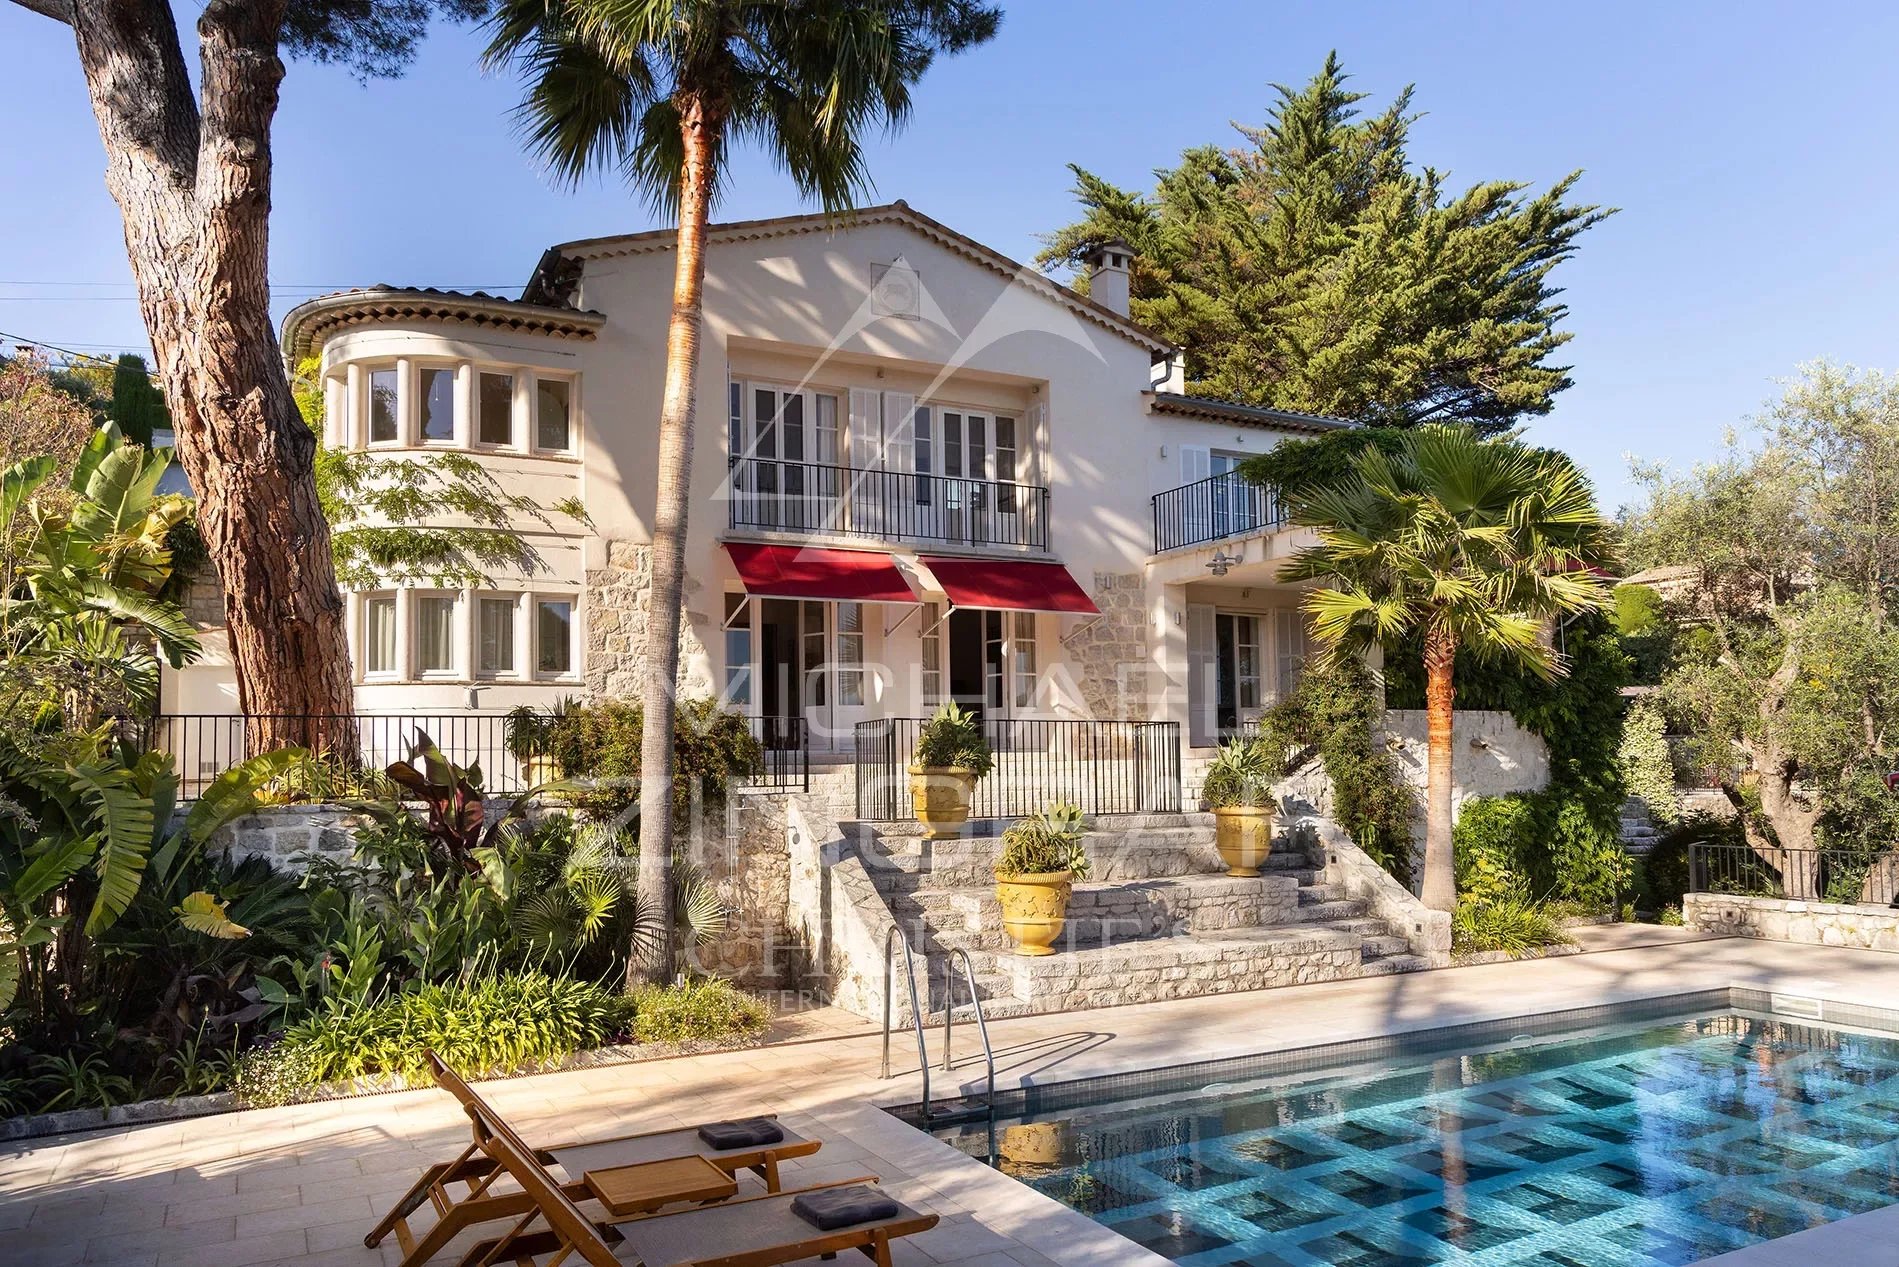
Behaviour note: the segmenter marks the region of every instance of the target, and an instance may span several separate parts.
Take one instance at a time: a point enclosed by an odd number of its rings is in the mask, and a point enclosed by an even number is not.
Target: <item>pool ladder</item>
[[[930,1085],[930,1063],[927,1047],[925,1012],[921,1005],[913,952],[900,926],[893,923],[886,935],[884,950],[883,1044],[879,1078],[891,1078],[890,1050],[895,979],[893,970],[895,952],[900,946],[922,1079],[922,1116],[926,1124],[933,1116]],[[995,1062],[970,955],[964,947],[951,947],[944,965],[943,1054],[941,1069],[946,1072],[953,1070],[952,1052],[955,973],[951,961],[959,959],[978,1031],[986,1067],[986,1093],[984,1102],[992,1121],[995,1107]]]

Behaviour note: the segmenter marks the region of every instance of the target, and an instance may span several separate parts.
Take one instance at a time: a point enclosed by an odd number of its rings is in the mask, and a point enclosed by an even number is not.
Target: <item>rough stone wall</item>
[[[648,545],[625,541],[608,540],[606,565],[587,570],[585,679],[590,693],[596,699],[638,700],[641,694],[648,641],[651,580],[651,551]],[[706,668],[705,646],[694,627],[716,629],[719,621],[694,610],[704,583],[688,575],[684,587],[678,683],[683,696],[709,695],[713,687]]]
[[[1899,951],[1899,910],[1893,907],[1829,903],[1690,892],[1684,899],[1683,917],[1685,925],[1697,931],[1808,944],[1891,951]]]
[[[790,857],[787,848],[787,793],[736,792],[728,805],[724,833],[703,833],[694,852],[695,859],[729,913],[726,932],[710,944],[695,948],[692,955],[700,968],[751,988],[784,988],[795,977],[801,955],[789,932]]]
[[[1138,572],[1118,573],[1095,571],[1091,595],[1102,615],[1064,647],[1078,671],[1078,687],[1087,715],[1100,720],[1145,720],[1148,714],[1146,673],[1149,659],[1144,575]]]
[[[225,600],[222,585],[210,564],[206,562],[195,571],[183,597],[182,606],[186,617],[194,627],[202,629],[220,627],[226,624]]]
[[[1454,713],[1452,810],[1454,821],[1466,798],[1542,790],[1549,783],[1548,750],[1541,738],[1522,728],[1509,713],[1496,711],[1459,710]],[[1393,749],[1400,775],[1412,792],[1412,874],[1422,874],[1428,771],[1427,716],[1423,710],[1388,710],[1380,734]]]
[[[369,821],[365,815],[335,805],[295,805],[266,807],[232,821],[213,835],[209,848],[226,850],[234,860],[261,856],[279,870],[302,871],[305,857],[316,854],[334,861],[346,861],[353,851],[353,831]]]

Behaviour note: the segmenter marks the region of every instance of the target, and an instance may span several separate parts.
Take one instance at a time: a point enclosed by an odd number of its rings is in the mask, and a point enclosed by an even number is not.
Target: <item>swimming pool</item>
[[[997,1116],[936,1126],[932,1133],[1154,1251],[1191,1267],[1362,1267],[1449,1262],[1546,1267],[1682,1264],[1899,1201],[1899,1014],[1831,1007],[1820,1024],[1814,1005],[1734,990],[1531,1020],[1520,1019],[1014,1092],[1002,1099]]]

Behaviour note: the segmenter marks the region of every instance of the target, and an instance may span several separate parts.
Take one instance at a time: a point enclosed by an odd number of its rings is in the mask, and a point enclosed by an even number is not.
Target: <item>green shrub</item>
[[[1473,797],[1463,803],[1453,831],[1453,850],[1458,894],[1482,905],[1509,899],[1528,901],[1533,897],[1532,880],[1527,859],[1535,826],[1531,804],[1522,796]]]
[[[746,994],[722,979],[707,978],[663,986],[648,985],[638,988],[624,1003],[631,1009],[630,1038],[639,1043],[682,1043],[749,1039],[762,1035],[769,1021],[769,1010],[763,1001]]]
[[[966,768],[980,779],[993,769],[993,753],[983,731],[981,718],[948,700],[920,729],[912,757],[912,763],[923,768]]]
[[[1666,720],[1659,706],[1644,699],[1631,706],[1625,718],[1617,758],[1628,794],[1642,802],[1654,820],[1665,825],[1677,820],[1679,810],[1673,754],[1666,739]]]
[[[277,1098],[318,1083],[376,1075],[393,1075],[413,1082],[426,1078],[425,1051],[433,1050],[461,1073],[472,1075],[541,1064],[607,1041],[615,1033],[622,1012],[613,994],[596,984],[529,972],[470,978],[442,985],[425,984],[411,992],[364,1003],[332,996],[319,1011],[287,1029],[278,1045],[248,1057],[241,1063],[237,1084],[240,1094],[255,1103],[282,1102]]]
[[[510,718],[510,737],[540,745],[566,777],[593,781],[573,794],[577,804],[595,818],[616,818],[638,804],[644,710],[638,704],[610,701],[586,707],[565,702],[537,728]],[[760,767],[763,752],[745,717],[721,708],[715,699],[680,700],[675,719],[673,809],[676,822],[686,823],[696,799],[709,809],[724,805],[733,780]]]
[[[1072,803],[1059,802],[1011,824],[1002,837],[1003,848],[993,869],[998,878],[1005,879],[1020,875],[1068,872],[1075,879],[1085,878],[1090,867],[1083,845],[1086,830],[1081,809]]]
[[[1517,898],[1505,898],[1489,903],[1461,901],[1452,916],[1453,953],[1464,954],[1501,951],[1516,954],[1551,945],[1568,944],[1570,940],[1551,913],[1538,904]]]
[[[1591,912],[1603,913],[1616,911],[1632,874],[1632,862],[1617,833],[1606,829],[1576,800],[1558,801],[1554,818],[1547,828],[1547,848],[1552,877],[1551,893],[1557,900],[1576,904]],[[1538,831],[1545,830],[1539,821]]]
[[[1726,845],[1743,843],[1738,820],[1696,812],[1687,816],[1656,839],[1636,870],[1635,883],[1637,905],[1644,910],[1658,911],[1681,906],[1689,885],[1689,850],[1691,844]]]

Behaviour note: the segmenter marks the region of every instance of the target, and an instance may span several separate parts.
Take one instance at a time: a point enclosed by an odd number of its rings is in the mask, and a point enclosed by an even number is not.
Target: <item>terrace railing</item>
[[[426,733],[447,758],[464,767],[479,762],[486,791],[514,796],[551,778],[553,771],[538,752],[520,753],[509,741],[509,714],[497,712],[456,712],[428,714],[355,714],[363,767],[377,770],[408,757],[418,733]],[[180,779],[182,799],[195,799],[215,778],[247,755],[247,728],[258,717],[233,714],[168,714],[155,716],[141,725],[141,743],[149,749],[170,754]],[[754,767],[739,777],[743,786],[806,790],[809,785],[809,732],[804,718],[749,717],[746,722],[759,743]],[[291,743],[312,743],[335,717],[269,716],[273,730],[290,736]]]
[[[1182,789],[1180,729],[1177,723],[1078,720],[986,719],[982,725],[995,757],[994,769],[975,784],[970,816],[988,819],[1017,818],[1044,809],[1053,801],[1071,801],[1088,814],[1180,812]],[[858,723],[854,729],[856,813],[860,819],[890,821],[910,818],[914,812],[907,769],[924,718],[895,718]]]
[[[1158,493],[1152,499],[1154,553],[1235,537],[1286,525],[1286,510],[1276,490],[1250,482],[1234,472],[1226,472]]]
[[[1692,842],[1689,847],[1689,892],[1770,897],[1845,904],[1899,905],[1899,849],[1874,854],[1838,849],[1773,850],[1763,854],[1745,845]]]
[[[1048,546],[1048,489],[1014,482],[758,458],[739,458],[730,461],[729,522],[732,528],[965,545],[986,545],[1046,550]]]

